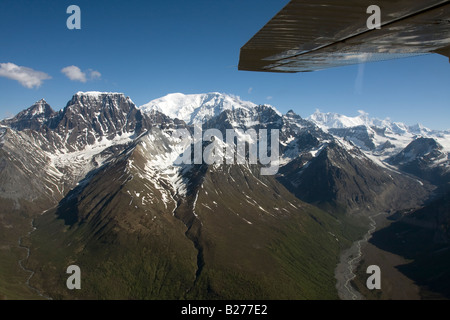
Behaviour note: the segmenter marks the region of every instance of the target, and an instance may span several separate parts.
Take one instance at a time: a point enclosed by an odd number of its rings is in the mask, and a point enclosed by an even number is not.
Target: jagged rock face
[[[362,142],[363,137],[367,138],[366,145],[370,145],[374,133],[365,126],[336,129],[326,133],[312,122],[301,118],[291,110],[285,115],[281,115],[274,107],[263,105],[259,106],[220,94],[207,94],[209,95],[168,96],[163,99],[162,105],[170,108],[170,112],[188,117],[187,111],[195,113],[195,117],[191,119],[191,123],[203,121],[203,129],[214,128],[221,130],[225,138],[227,129],[239,129],[244,131],[251,129],[280,130],[280,172],[283,176],[280,180],[301,199],[315,203],[327,203],[344,207],[365,208],[373,206],[381,184],[391,180],[385,172],[348,143],[337,143],[335,136],[341,135],[345,142],[349,135],[354,139],[356,134]],[[81,92],[74,95],[65,108],[55,113],[43,99],[13,118],[1,123],[21,132],[22,136],[28,136],[42,151],[41,161],[63,178],[51,180],[58,190],[70,190],[91,171],[112,159],[126,147],[118,147],[114,152],[103,152],[107,147],[131,142],[144,132],[156,127],[170,135],[173,128],[189,128],[182,120],[174,119],[158,111],[161,107],[154,103],[138,110],[129,97],[119,93]],[[27,161],[23,160],[19,166],[26,166]],[[58,191],[60,197],[66,192]],[[177,110],[175,102],[181,104]],[[55,187],[46,187],[54,191]],[[8,163],[3,159],[4,166]]]
[[[60,133],[71,131],[67,140],[69,144],[74,144],[83,132],[87,132],[86,140],[78,141],[81,145],[92,144],[100,137],[104,137],[110,139],[119,134],[134,131],[136,123],[132,113],[132,119],[128,122],[128,116],[134,107],[131,101],[126,99],[123,95],[103,95],[93,96],[75,95],[67,105],[58,119],[50,125],[50,128],[55,130]]]
[[[280,131],[280,141],[281,145],[280,147],[283,160],[282,163],[288,163],[298,157],[302,158],[311,153],[315,154],[320,149],[322,145],[335,139],[330,134],[326,133],[314,124],[313,123],[302,118],[291,110],[287,114],[282,117],[282,123],[279,127]]]
[[[38,130],[45,124],[49,121],[48,120],[56,113],[44,99],[41,99],[29,108],[23,111],[18,114],[13,118],[1,121],[0,123],[11,127],[12,128],[20,131],[25,129]]]
[[[70,151],[77,150],[81,150],[85,147],[103,139],[111,140],[116,137],[128,134],[134,134],[139,135],[144,129],[150,125],[150,121],[147,117],[143,116],[130,99],[122,94],[84,94],[80,93],[73,96],[64,109],[59,113],[57,117],[52,118],[48,125],[49,129],[53,131],[62,137]]]
[[[449,182],[450,174],[450,161],[449,154],[444,151],[442,146],[435,139],[429,138],[418,138],[410,143],[406,148],[396,155],[386,160],[391,164],[397,166],[402,170],[409,173],[438,185],[444,185]]]
[[[18,139],[34,142],[35,160],[43,164],[42,171],[56,172],[51,181],[52,186],[43,183],[47,189],[62,196],[73,187],[91,171],[112,160],[140,135],[152,128],[157,128],[170,135],[174,128],[187,128],[192,131],[182,120],[174,119],[159,111],[165,106],[173,113],[189,120],[193,124],[203,120],[203,129],[214,128],[221,130],[224,137],[227,129],[280,130],[280,180],[301,199],[315,203],[330,203],[334,205],[365,208],[374,206],[383,184],[391,185],[391,179],[385,168],[376,165],[354,146],[363,145],[362,151],[391,150],[395,148],[389,139],[377,146],[373,142],[376,136],[387,136],[395,129],[403,126],[370,127],[366,124],[374,125],[365,116],[357,121],[345,120],[351,123],[362,123],[357,126],[346,128],[341,119],[329,115],[323,119],[316,113],[315,120],[334,124],[338,119],[338,128],[329,128],[327,132],[311,121],[303,119],[292,111],[282,116],[275,108],[265,105],[260,106],[218,93],[202,95],[169,95],[137,109],[131,99],[119,93],[79,92],[73,96],[64,109],[55,113],[43,99],[11,119],[2,121],[2,144],[7,138],[9,148],[14,148],[14,144],[24,146]],[[401,166],[404,170],[426,178],[421,172],[434,161],[441,160],[445,155],[433,139],[417,139],[415,143],[390,160],[391,164]],[[23,169],[27,167],[27,159],[23,158],[15,164]],[[13,161],[4,155],[1,166],[5,168]],[[406,167],[404,158],[407,154],[411,158]],[[410,168],[418,163],[420,167],[419,171]],[[17,130],[16,134],[7,134],[8,130]],[[30,163],[28,174],[35,171]],[[176,147],[174,152],[183,153]],[[15,153],[9,149],[10,155]],[[401,194],[401,190],[393,189]]]
[[[307,202],[317,204],[332,211],[345,211],[362,212],[385,211],[400,209],[405,207],[418,205],[425,200],[428,193],[420,182],[406,179],[395,173],[386,171],[367,158],[357,149],[347,150],[339,143],[332,142],[323,146],[314,158],[311,154],[306,154],[283,167],[280,171],[281,175],[280,180],[301,199]]]
[[[157,113],[153,113],[153,121],[151,115],[144,115],[134,104],[130,98],[118,93],[106,93],[94,92],[84,93],[76,93],[63,109],[55,113],[43,99],[13,118],[2,122],[3,124],[20,131],[29,130],[29,135],[33,136],[46,151],[52,151],[63,150],[67,152],[79,151],[104,140],[112,140],[119,137],[133,134],[137,136],[149,128],[154,123],[164,124],[167,117]]]
[[[418,138],[412,142],[403,150],[399,154],[395,156],[390,159],[390,163],[397,165],[404,164],[421,159],[426,162],[430,162],[434,160],[438,160],[444,156],[442,152],[443,147],[439,144],[432,138]]]
[[[0,140],[1,154],[0,160],[2,181],[0,191],[0,198],[13,200],[16,208],[20,208],[20,200],[29,201],[43,201],[50,206],[58,201],[92,170],[100,166],[105,161],[117,155],[122,145],[132,141],[136,137],[153,126],[170,128],[178,125],[173,120],[157,112],[147,115],[141,113],[129,98],[121,94],[97,93],[77,93],[61,111],[56,112],[42,99],[13,118],[1,122]]]
[[[0,212],[4,213],[14,211],[15,209],[20,210],[23,202],[44,202],[47,207],[61,199],[62,195],[58,188],[61,187],[59,174],[49,166],[50,159],[42,149],[35,145],[33,140],[26,133],[8,128],[2,128],[0,131],[0,193],[0,202],[4,199],[9,199],[1,207]],[[34,205],[37,210],[44,209],[39,205]]]

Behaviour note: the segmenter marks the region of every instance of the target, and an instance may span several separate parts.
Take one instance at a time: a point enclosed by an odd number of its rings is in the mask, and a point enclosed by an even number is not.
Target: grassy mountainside
[[[29,245],[27,234],[33,230],[32,225],[32,213],[39,213],[45,205],[39,202],[31,203],[24,201],[16,201],[8,199],[0,199],[0,296],[0,300],[5,299],[38,299],[40,298],[35,291],[27,286],[26,282],[31,274],[20,267],[19,262],[27,258],[27,251],[23,246]]]
[[[55,210],[50,211],[36,219],[37,230],[32,234],[31,256],[26,266],[36,272],[30,284],[55,299],[280,299],[338,299],[335,287],[334,271],[341,249],[349,246],[351,241],[360,236],[363,230],[351,224],[345,216],[337,218],[299,200],[285,189],[273,176],[259,176],[259,168],[243,166],[193,166],[186,175],[187,195],[179,198],[174,192],[171,199],[166,197],[159,188],[138,174],[145,165],[141,147],[125,153],[122,158],[101,170],[85,185],[81,184],[66,197]],[[80,266],[82,274],[82,289],[71,291],[66,288],[66,267],[72,264]]]
[[[161,197],[159,191],[127,169],[127,159],[122,159],[101,170],[85,185],[81,185],[72,192],[62,201],[57,209],[49,212],[36,220],[37,231],[32,235],[32,253],[28,266],[37,272],[31,282],[53,298],[114,299],[179,299],[193,281],[196,264],[196,252],[192,243],[184,235],[185,225],[171,214],[175,203],[165,204],[161,201],[146,205],[143,201],[133,201],[132,192],[145,190],[156,198]],[[82,291],[69,291],[66,287],[66,267],[72,264],[78,265],[82,271]]]
[[[257,176],[258,168],[248,168],[244,166],[226,166],[208,170],[199,189],[195,210],[201,225],[198,232],[204,265],[200,274],[194,297],[208,298],[283,299],[336,299],[334,269],[337,263],[340,249],[349,243],[343,235],[342,226],[339,221],[326,213],[297,199],[272,177]],[[333,231],[338,235],[332,236]]]

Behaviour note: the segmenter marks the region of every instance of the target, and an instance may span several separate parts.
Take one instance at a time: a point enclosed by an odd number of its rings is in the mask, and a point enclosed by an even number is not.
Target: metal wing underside
[[[347,65],[421,55],[431,53],[437,53],[450,57],[450,1],[434,0],[331,0],[325,1],[303,0],[292,0],[240,49],[239,70],[274,72],[306,72]],[[366,12],[369,5],[379,5],[381,12],[381,29],[368,30],[367,19],[371,16]]]

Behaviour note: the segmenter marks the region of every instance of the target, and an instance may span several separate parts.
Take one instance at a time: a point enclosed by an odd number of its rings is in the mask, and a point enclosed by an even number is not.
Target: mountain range
[[[414,219],[410,212],[447,203],[437,200],[447,195],[450,178],[450,132],[374,119],[362,112],[356,117],[317,112],[305,119],[291,110],[284,115],[272,106],[243,101],[238,97],[219,93],[185,95],[180,93],[170,94],[138,107],[122,93],[77,92],[61,111],[55,111],[42,99],[14,117],[0,121],[0,298],[107,299],[337,299],[334,273],[340,254],[368,230],[368,216],[381,212],[396,213],[405,219]],[[179,128],[193,132],[195,124],[205,129],[214,128],[225,134],[227,129],[279,130],[279,169],[276,175],[260,175],[261,164],[252,164],[247,160],[240,164],[177,164],[176,159],[191,146],[174,135]],[[83,289],[72,291],[66,288],[66,267],[73,264],[80,266],[83,276]],[[448,220],[445,208],[439,216],[440,222],[431,228],[438,236],[440,245],[448,246]]]

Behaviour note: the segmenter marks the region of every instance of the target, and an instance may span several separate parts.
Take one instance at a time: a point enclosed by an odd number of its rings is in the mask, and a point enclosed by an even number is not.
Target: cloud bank
[[[70,80],[74,81],[78,81],[84,83],[90,80],[100,79],[101,77],[101,73],[95,70],[89,69],[88,70],[84,72],[78,67],[74,65],[70,66],[67,66],[60,71],[67,76]]]
[[[35,87],[37,88],[41,86],[44,80],[51,79],[51,76],[43,72],[39,71],[26,67],[17,65],[13,63],[7,62],[9,63],[0,63],[0,76],[15,80],[25,87],[30,89]]]

